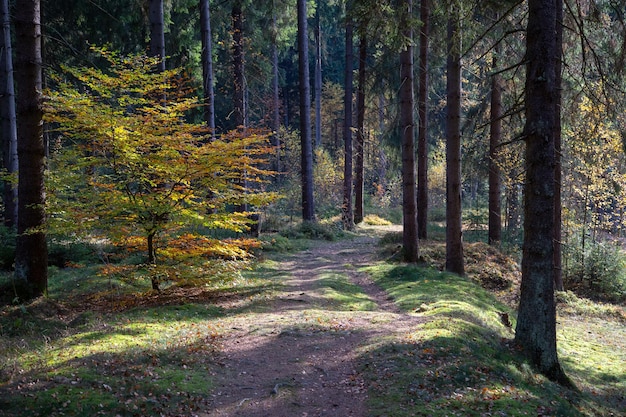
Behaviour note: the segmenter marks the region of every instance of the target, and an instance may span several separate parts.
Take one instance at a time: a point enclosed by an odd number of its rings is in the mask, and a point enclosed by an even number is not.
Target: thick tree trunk
[[[367,48],[367,36],[365,26],[360,29],[359,50],[359,66],[357,96],[357,115],[355,173],[355,201],[354,220],[355,224],[362,223],[364,216],[364,154],[365,132],[364,128],[365,120],[365,94],[366,72]]]
[[[243,22],[243,15],[241,1],[235,1],[232,7],[231,13],[233,37],[232,52],[234,80],[233,91],[233,115],[235,128],[244,128],[246,119],[245,114],[245,84],[244,65]]]
[[[18,90],[17,112],[18,152],[19,167],[18,184],[18,220],[17,229],[18,233],[15,266],[15,274],[18,285],[27,290],[23,297],[33,297],[45,294],[47,290],[47,247],[44,229],[46,221],[44,176],[45,164],[45,149],[43,137],[42,75],[40,9],[40,0],[17,0],[15,6],[16,60],[16,70],[15,74]]]
[[[215,139],[215,115],[214,98],[213,73],[212,48],[211,20],[209,0],[200,0],[200,14],[202,53],[203,84],[204,98],[204,106],[203,110],[205,123],[210,130],[212,139]]]
[[[13,71],[12,48],[11,41],[10,18],[8,6],[8,0],[2,0],[2,19],[3,31],[0,40],[0,73],[1,117],[3,166],[7,173],[14,174],[18,172],[17,143],[17,123]],[[4,223],[5,227],[14,228],[17,224],[17,187],[9,181],[3,183]]]
[[[491,245],[497,245],[501,240],[502,219],[501,216],[501,186],[500,171],[498,163],[498,147],[501,141],[502,127],[502,103],[501,98],[502,92],[502,88],[499,74],[492,75],[490,127],[489,158],[489,176],[488,243]],[[499,47],[496,47],[492,65],[494,71],[497,71],[497,56],[499,53]]]
[[[321,105],[322,83],[322,68],[321,64],[322,60],[321,56],[322,52],[321,45],[321,34],[320,11],[321,3],[320,5],[320,0],[317,0],[316,9],[316,14],[315,18],[316,22],[315,31],[315,72],[314,76],[315,96],[315,146],[317,147],[321,146]]]
[[[297,0],[298,14],[298,42],[299,64],[300,104],[300,124],[301,146],[301,168],[302,202],[302,215],[304,221],[315,221],[313,186],[313,162],[311,133],[310,110],[309,63],[308,56],[308,35],[307,12],[306,0]]]
[[[353,24],[347,16],[345,32],[345,74],[344,81],[344,123],[343,129],[344,147],[344,176],[343,193],[342,216],[344,228],[351,231],[354,227],[354,216],[352,200],[353,192],[353,149],[352,130],[353,108],[352,102],[353,90]],[[349,15],[349,1],[346,10],[346,14]]]
[[[461,107],[461,53],[459,19],[459,10],[453,10],[448,21],[447,83],[446,149],[446,266],[446,270],[464,276],[464,262],[463,257],[461,203],[461,140],[460,129]]]
[[[559,291],[564,291],[562,271],[562,216],[561,205],[562,161],[561,106],[562,63],[563,47],[562,48],[563,26],[563,0],[556,0],[556,32],[557,52],[555,62],[555,78],[556,90],[555,113],[556,120],[554,133],[555,141],[555,187],[554,210],[555,218],[554,241],[554,266],[555,272],[554,279],[555,289]]]
[[[150,0],[149,3],[150,37],[150,52],[151,56],[158,57],[161,59],[158,67],[159,71],[165,71],[165,48],[164,25],[164,21],[163,0]]]
[[[419,55],[420,59],[419,76],[418,115],[419,119],[418,142],[418,209],[418,233],[420,239],[427,239],[428,207],[429,203],[428,198],[428,138],[427,134],[428,124],[428,78],[429,60],[428,47],[430,32],[430,0],[422,0],[420,7],[420,17],[422,21],[422,26],[420,32],[420,50]]]
[[[416,168],[415,153],[415,125],[413,108],[414,104],[413,49],[411,42],[413,38],[413,31],[409,22],[412,11],[412,0],[405,0],[402,4],[402,14],[401,27],[406,38],[409,42],[407,46],[400,54],[400,79],[401,83],[399,92],[400,106],[400,124],[402,143],[402,179],[403,201],[403,255],[405,262],[414,263],[419,259],[418,240],[417,206]]]
[[[526,123],[524,131],[526,142],[526,177],[524,197],[524,234],[521,289],[515,341],[534,366],[550,379],[571,386],[559,363],[556,346],[556,309],[554,295],[554,232],[555,164],[554,127],[557,122],[555,111],[558,96],[555,65],[558,48],[555,35],[557,18],[555,0],[530,0],[527,31],[527,47],[526,54],[527,66],[525,91]]]

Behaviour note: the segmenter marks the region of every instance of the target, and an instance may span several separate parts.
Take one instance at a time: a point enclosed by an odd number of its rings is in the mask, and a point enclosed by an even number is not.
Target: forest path
[[[277,274],[282,280],[282,288],[274,293],[260,311],[246,312],[229,317],[223,324],[225,332],[219,356],[219,364],[213,377],[217,384],[211,394],[210,409],[198,415],[203,416],[289,417],[300,416],[367,416],[367,388],[358,371],[364,349],[382,339],[402,339],[423,319],[401,312],[385,293],[358,268],[375,263],[377,236],[372,227],[351,240],[319,243],[308,250],[294,255],[276,265]],[[349,306],[360,309],[351,312]]]

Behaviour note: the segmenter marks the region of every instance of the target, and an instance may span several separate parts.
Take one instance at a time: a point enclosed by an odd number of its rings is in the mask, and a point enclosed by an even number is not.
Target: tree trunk
[[[165,71],[165,49],[164,26],[164,21],[163,0],[150,0],[149,3],[150,37],[150,54],[155,57],[159,57],[160,61],[158,67],[158,71]]]
[[[405,262],[416,263],[419,257],[418,242],[416,171],[415,150],[415,128],[413,108],[414,104],[413,73],[413,49],[412,45],[413,31],[410,23],[410,18],[412,14],[412,0],[405,0],[402,4],[401,28],[409,44],[400,52],[400,88],[399,92],[400,106],[400,124],[402,143],[402,179],[403,201],[403,255]]]
[[[26,290],[22,297],[35,297],[47,293],[47,251],[46,236],[44,230],[46,221],[44,176],[45,164],[45,149],[43,137],[43,114],[40,4],[40,0],[17,0],[15,4],[16,62],[15,78],[17,82],[18,92],[17,110],[18,118],[17,130],[18,134],[18,207],[17,242],[15,266],[15,274],[18,285]]]
[[[299,64],[300,107],[301,162],[302,202],[302,215],[304,221],[315,221],[313,189],[313,162],[311,133],[310,110],[309,63],[308,56],[308,35],[307,12],[306,0],[297,0],[298,14],[298,42]]]
[[[367,48],[367,39],[366,28],[362,27],[360,31],[359,50],[359,67],[358,78],[357,101],[357,125],[355,169],[355,201],[354,220],[355,224],[362,223],[364,216],[364,154],[365,132],[364,128],[365,120],[365,94],[366,72]]]
[[[314,76],[315,92],[315,146],[317,147],[321,146],[321,103],[322,85],[321,46],[321,34],[320,11],[321,3],[320,5],[320,0],[317,0],[316,9],[316,14],[315,18],[316,22],[315,31],[315,72]]]
[[[272,81],[273,97],[273,111],[272,128],[273,132],[272,137],[272,145],[274,146],[276,153],[274,165],[274,170],[279,173],[281,169],[281,151],[280,128],[280,107],[279,74],[277,35],[276,11],[274,9],[272,20],[272,63],[273,77]]]
[[[490,140],[489,145],[489,177],[488,244],[493,245],[499,244],[501,240],[502,219],[501,216],[501,189],[500,170],[498,164],[498,147],[501,141],[502,125],[502,103],[501,99],[502,89],[499,73],[492,76],[491,101]],[[497,57],[500,51],[500,47],[496,46],[492,63],[493,70],[497,71]]]
[[[153,266],[151,265],[156,265],[156,248],[154,244],[154,239],[156,234],[154,232],[150,232],[147,236],[148,265]],[[152,274],[151,279],[151,285],[153,290],[160,291],[158,278]]]
[[[8,0],[2,0],[2,16],[3,32],[0,41],[0,83],[2,131],[2,144],[3,166],[8,174],[14,174],[18,172],[17,144],[17,125],[13,70],[10,19]],[[15,227],[17,223],[17,187],[9,181],[3,183],[4,225],[9,228]]]
[[[215,115],[214,98],[213,73],[212,48],[211,20],[209,0],[200,0],[200,14],[202,53],[203,86],[204,96],[204,106],[203,110],[205,123],[210,130],[212,139],[215,139]]]
[[[235,1],[233,4],[231,14],[233,35],[232,44],[234,82],[233,89],[233,115],[235,126],[238,129],[245,127],[245,94],[244,55],[243,32],[243,17],[241,1]]]
[[[558,97],[555,66],[558,49],[555,33],[557,16],[555,0],[529,0],[526,59],[527,63],[525,91],[526,121],[524,131],[526,143],[526,177],[524,197],[524,237],[522,261],[522,278],[518,317],[515,335],[515,341],[534,366],[550,379],[566,385],[572,385],[559,364],[556,346],[556,309],[554,295],[554,232],[555,164],[554,127],[557,122],[555,111]]]
[[[559,291],[564,291],[562,271],[562,213],[561,209],[562,157],[561,152],[562,148],[561,115],[561,95],[562,73],[562,61],[563,49],[562,45],[563,29],[563,0],[556,0],[556,32],[557,52],[555,62],[555,78],[556,90],[555,113],[556,120],[554,133],[555,147],[555,185],[554,210],[555,218],[554,241],[554,266],[555,272],[554,279],[555,289]]]
[[[353,111],[352,107],[353,83],[353,24],[348,16],[350,12],[350,1],[346,6],[345,50],[344,114],[343,136],[344,140],[344,179],[343,194],[342,217],[345,230],[352,230],[354,227],[354,215],[352,202],[353,190],[353,152],[352,129],[352,121]]]
[[[428,47],[430,32],[430,0],[422,0],[420,7],[420,17],[422,21],[422,25],[420,33],[420,50],[419,55],[420,59],[419,76],[418,113],[419,120],[418,143],[418,209],[418,234],[420,239],[427,239],[428,207],[428,141],[427,137],[428,121],[428,78],[429,60]]]
[[[460,129],[461,107],[461,49],[459,21],[459,12],[454,5],[448,21],[447,83],[446,151],[446,270],[464,276],[464,268],[462,234],[461,199],[461,140]]]

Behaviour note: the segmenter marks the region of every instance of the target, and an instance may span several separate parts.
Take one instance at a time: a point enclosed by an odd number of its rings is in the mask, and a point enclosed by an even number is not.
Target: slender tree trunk
[[[402,143],[402,179],[403,201],[403,254],[405,262],[416,263],[419,257],[418,240],[417,207],[416,169],[415,152],[415,124],[413,107],[414,103],[413,54],[412,40],[413,36],[413,30],[409,22],[412,15],[412,0],[405,0],[402,4],[401,28],[408,42],[407,46],[400,54],[400,79],[401,83],[399,92],[400,106],[400,124]]]
[[[422,26],[420,32],[420,50],[419,55],[420,59],[419,78],[418,111],[419,123],[418,140],[418,230],[420,239],[427,239],[428,207],[429,203],[428,198],[428,138],[427,134],[428,126],[428,85],[429,79],[428,75],[429,65],[429,61],[428,46],[430,34],[430,0],[422,0],[420,7],[420,17],[422,21]]]
[[[550,379],[571,386],[558,361],[556,341],[556,308],[554,296],[554,251],[555,165],[554,126],[557,122],[555,113],[557,97],[556,60],[558,49],[555,33],[557,17],[555,0],[529,0],[526,59],[527,63],[525,91],[526,123],[524,130],[526,145],[526,177],[524,197],[524,238],[522,262],[522,277],[518,317],[515,335],[515,341],[534,366]]]
[[[213,73],[212,48],[211,20],[209,0],[200,0],[200,7],[202,54],[203,83],[204,99],[204,120],[210,130],[212,139],[215,139],[215,113],[214,98]]]
[[[150,52],[151,56],[158,57],[160,58],[160,62],[158,66],[158,71],[165,71],[165,48],[164,25],[164,21],[163,0],[149,0],[149,6],[150,34]]]
[[[297,0],[298,14],[298,42],[299,64],[300,104],[300,119],[301,153],[302,203],[302,215],[304,221],[315,221],[313,186],[313,162],[311,132],[310,109],[309,64],[308,55],[308,38],[307,7],[306,0]]]
[[[276,153],[274,165],[274,169],[277,173],[281,171],[281,150],[280,127],[280,102],[279,79],[279,66],[278,55],[277,34],[276,12],[274,9],[272,20],[272,63],[273,77],[272,81],[273,97],[273,111],[272,128],[273,132],[272,137],[272,143],[275,149]]]
[[[367,36],[365,26],[360,29],[359,52],[359,67],[358,78],[357,101],[357,125],[355,169],[355,201],[354,220],[355,224],[362,223],[364,216],[364,154],[365,132],[364,128],[365,120],[365,94],[366,72],[367,50]]]
[[[10,16],[8,6],[8,0],[2,0],[2,16],[3,32],[0,41],[0,83],[2,131],[2,144],[3,166],[8,174],[15,174],[18,170],[17,145],[17,125],[13,70],[12,52],[10,22]],[[14,228],[17,224],[17,187],[9,181],[5,181],[3,185],[4,223],[5,227]]]
[[[564,291],[562,271],[562,213],[561,208],[562,202],[561,194],[562,172],[562,151],[561,110],[562,61],[563,49],[562,45],[563,29],[563,0],[556,0],[556,32],[557,52],[555,62],[555,77],[556,90],[555,113],[556,120],[554,133],[555,147],[555,205],[554,210],[555,218],[554,241],[554,264],[555,274],[554,279],[555,289],[559,291]]]
[[[502,219],[501,216],[501,188],[500,171],[498,163],[499,156],[498,147],[501,141],[502,123],[502,104],[501,100],[502,88],[499,73],[492,76],[491,101],[490,142],[489,147],[489,189],[488,244],[493,245],[499,244],[501,240]],[[495,50],[492,65],[493,70],[497,72],[497,57],[501,49],[497,46]]]
[[[321,146],[321,105],[322,83],[322,64],[321,35],[320,8],[321,7],[320,0],[317,0],[316,9],[316,14],[315,18],[316,22],[315,31],[315,72],[314,76],[315,92],[315,146],[317,147]]]
[[[233,116],[235,124],[235,128],[244,128],[246,119],[245,114],[245,94],[244,55],[243,32],[243,15],[241,1],[237,0],[233,4],[231,12],[232,26],[232,32],[233,41],[232,45],[233,65],[234,78],[233,93]]]
[[[462,234],[461,199],[461,140],[460,129],[461,107],[461,49],[458,4],[454,4],[448,23],[447,85],[446,148],[446,181],[447,185],[446,200],[446,270],[464,276],[464,268]]]
[[[18,153],[18,207],[17,242],[15,266],[16,283],[26,291],[21,297],[35,297],[47,293],[47,247],[44,229],[46,223],[44,174],[45,168],[45,149],[43,135],[43,115],[40,4],[40,0],[17,0],[15,4],[16,62],[15,76],[18,89],[17,113]]]
[[[343,194],[342,217],[345,230],[352,230],[354,227],[354,215],[352,202],[353,190],[353,151],[352,130],[353,108],[352,102],[353,90],[353,25],[349,17],[350,9],[350,1],[346,6],[345,50],[344,116],[343,136],[344,140],[344,179]]]
[[[151,232],[147,236],[148,265],[156,265],[156,248],[154,242],[155,237],[157,233]],[[151,276],[151,285],[153,290],[160,291],[159,283],[160,285],[158,278],[155,276]]]

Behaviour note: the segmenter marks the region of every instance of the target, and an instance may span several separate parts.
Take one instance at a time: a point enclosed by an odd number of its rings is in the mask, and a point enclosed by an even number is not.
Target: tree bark
[[[556,63],[558,48],[555,34],[557,17],[555,0],[529,0],[526,58],[527,62],[525,91],[526,121],[524,131],[526,143],[526,177],[524,197],[524,237],[522,261],[522,280],[515,340],[525,355],[538,370],[552,380],[571,386],[558,361],[556,345],[556,309],[554,295],[554,252],[555,164],[554,127],[557,122],[555,111],[557,98]]]
[[[241,1],[237,0],[233,4],[231,12],[233,39],[232,47],[234,80],[233,91],[233,116],[236,129],[245,128],[245,84],[244,65],[243,22],[243,15]]]
[[[321,105],[322,83],[322,68],[321,61],[322,63],[321,36],[320,9],[321,5],[320,0],[317,0],[315,20],[316,20],[315,33],[315,72],[314,76],[315,96],[315,146],[317,147],[321,146]]]
[[[205,123],[210,130],[212,139],[215,139],[215,118],[213,74],[212,47],[211,18],[209,0],[200,0],[200,14],[202,53],[203,86],[204,96],[204,106],[203,111]]]
[[[1,94],[2,144],[3,166],[8,174],[15,174],[18,170],[17,145],[17,125],[15,95],[14,85],[10,19],[8,0],[2,0],[2,17],[3,31],[0,40],[0,76]],[[17,187],[9,181],[3,183],[4,225],[9,228],[17,226]]]
[[[365,132],[364,123],[365,125],[365,86],[366,80],[367,40],[366,27],[365,23],[360,29],[359,44],[359,66],[357,96],[357,116],[355,172],[355,187],[354,220],[355,224],[361,223],[364,218],[364,154]]]
[[[154,244],[154,239],[157,233],[151,232],[147,234],[148,265],[153,266],[151,265],[156,265],[156,248]],[[151,276],[151,285],[153,290],[159,291],[160,289],[159,284],[159,280],[155,276]]]
[[[274,161],[274,169],[277,173],[281,171],[281,150],[280,127],[280,104],[279,77],[279,65],[278,56],[277,33],[276,12],[274,9],[272,20],[272,65],[273,77],[272,81],[273,99],[273,109],[272,128],[273,132],[272,137],[272,144],[275,148],[276,154]]]
[[[150,52],[151,56],[161,58],[157,69],[160,71],[165,71],[165,49],[164,26],[164,21],[163,0],[150,0],[149,3],[150,37]]]
[[[419,76],[418,115],[419,119],[418,140],[418,205],[417,209],[418,213],[418,234],[420,239],[427,239],[428,208],[429,204],[428,197],[428,137],[427,133],[428,125],[428,87],[429,79],[428,75],[429,65],[429,60],[428,47],[430,32],[430,0],[422,0],[420,7],[420,17],[422,21],[422,26],[420,32],[420,50],[419,55],[420,59]]]
[[[26,291],[21,297],[34,297],[47,293],[47,247],[44,229],[46,223],[44,175],[45,165],[45,149],[43,135],[42,64],[40,12],[40,0],[17,0],[15,4],[16,62],[15,76],[18,89],[17,114],[18,150],[18,207],[17,242],[15,266],[16,282]]]
[[[496,73],[492,76],[491,97],[490,132],[489,153],[489,180],[488,239],[489,245],[497,245],[501,240],[502,219],[501,216],[501,186],[500,171],[498,163],[498,148],[501,141],[502,129],[502,100],[501,102],[502,89],[500,75]],[[497,57],[501,49],[497,46],[495,50],[492,65],[493,71],[497,71]]]
[[[344,148],[344,174],[343,195],[342,216],[344,228],[351,231],[354,227],[354,216],[352,200],[353,194],[353,150],[352,131],[353,109],[352,101],[353,91],[353,25],[349,17],[350,9],[350,1],[346,6],[345,48],[344,107],[344,124],[343,128]]]
[[[562,45],[563,29],[563,0],[556,0],[556,32],[557,52],[555,62],[555,79],[556,89],[555,112],[556,122],[554,126],[555,154],[555,185],[554,212],[555,218],[554,241],[554,266],[555,272],[554,279],[555,289],[559,291],[564,291],[562,271],[562,213],[561,209],[562,203],[561,194],[562,172],[562,151],[561,112],[562,61],[563,49]]]
[[[301,147],[301,168],[302,202],[302,215],[304,221],[315,221],[313,186],[313,162],[311,132],[310,109],[309,64],[308,55],[308,35],[307,12],[306,0],[297,0],[298,16],[298,43],[299,65],[300,103],[300,125]]]
[[[460,129],[461,107],[461,53],[459,19],[459,12],[454,5],[448,20],[447,82],[446,149],[446,259],[446,270],[464,276],[464,262],[463,257],[461,203],[461,140]]]
[[[413,31],[410,23],[410,18],[412,14],[412,0],[405,0],[402,4],[401,27],[408,44],[400,53],[400,79],[401,83],[399,92],[400,106],[400,123],[402,143],[402,179],[403,201],[403,256],[405,262],[416,263],[419,257],[418,238],[417,209],[416,169],[415,152],[415,125],[413,108],[414,104],[413,53],[412,41],[413,37]]]

